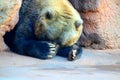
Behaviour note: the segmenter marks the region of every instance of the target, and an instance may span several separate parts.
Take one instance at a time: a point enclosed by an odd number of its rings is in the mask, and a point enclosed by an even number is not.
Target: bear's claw
[[[76,45],[74,45],[72,49],[69,53],[68,56],[68,60],[71,61],[78,59],[81,55],[82,51],[82,48]],[[79,54],[80,54],[80,55],[79,56]]]
[[[52,43],[48,43],[50,50],[50,52],[47,57],[49,58],[47,59],[50,59],[54,57],[57,53],[58,47],[56,44]]]
[[[70,52],[68,56],[68,60],[71,61],[75,60],[77,57],[77,50],[74,50],[70,51]]]

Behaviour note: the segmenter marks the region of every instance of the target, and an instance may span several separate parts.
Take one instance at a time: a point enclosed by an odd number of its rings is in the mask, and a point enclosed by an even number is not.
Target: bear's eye
[[[47,12],[45,16],[47,20],[48,18],[49,20],[53,18],[53,14],[51,12]]]

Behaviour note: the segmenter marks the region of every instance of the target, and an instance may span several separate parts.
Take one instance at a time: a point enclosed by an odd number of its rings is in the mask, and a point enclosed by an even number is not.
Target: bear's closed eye
[[[45,16],[45,18],[50,20],[54,17],[53,16],[52,12],[47,12]]]

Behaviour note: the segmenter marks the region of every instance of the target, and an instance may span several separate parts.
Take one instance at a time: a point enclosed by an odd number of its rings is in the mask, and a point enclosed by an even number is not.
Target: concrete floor
[[[98,51],[92,50],[84,49],[81,58],[77,60],[72,62],[68,61],[64,58],[56,56],[55,58],[48,60],[42,60],[26,56],[24,56],[12,53],[13,52],[1,52],[0,55],[0,80],[41,80],[39,79],[44,80],[120,80],[120,50],[112,50],[102,51],[96,50]]]

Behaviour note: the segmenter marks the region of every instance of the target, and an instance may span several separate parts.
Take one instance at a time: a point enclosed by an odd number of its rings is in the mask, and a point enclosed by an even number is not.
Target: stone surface
[[[42,79],[43,80],[119,80],[120,78],[120,50],[102,50],[104,51],[96,50],[92,50],[84,49],[80,59],[77,60],[72,62],[66,60],[66,58],[64,58],[56,56],[55,58],[48,60],[42,60],[34,58],[21,55],[15,54],[11,52],[1,52],[0,55],[0,80],[38,80]]]
[[[8,50],[8,48],[6,44],[4,43],[3,36],[0,35],[0,52],[3,51]]]
[[[73,5],[80,13],[84,21],[84,30],[82,36],[80,40],[80,45],[84,46],[85,47],[90,47],[96,49],[109,49],[120,48],[120,33],[119,35],[120,29],[120,0],[69,0]]]
[[[14,28],[14,27],[18,21],[18,16],[19,18],[18,14],[21,4],[22,0],[0,0],[0,51],[6,50],[7,48],[7,47],[4,42],[2,36],[3,38],[4,34]]]

